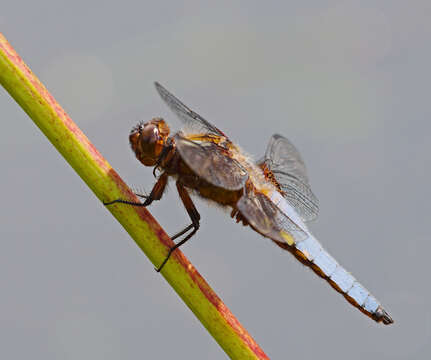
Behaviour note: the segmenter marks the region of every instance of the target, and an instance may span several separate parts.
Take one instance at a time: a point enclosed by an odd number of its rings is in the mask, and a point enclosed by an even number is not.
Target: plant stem
[[[0,83],[35,123],[59,152],[101,201],[121,198],[132,201],[139,201],[136,197],[104,158],[66,113],[13,49],[4,36],[0,32]],[[223,349],[232,359],[269,359],[266,355],[192,265],[180,251],[176,250],[161,272],[163,276]],[[122,225],[154,265],[160,265],[173,243],[156,221],[146,209],[128,206],[114,205],[107,208]]]

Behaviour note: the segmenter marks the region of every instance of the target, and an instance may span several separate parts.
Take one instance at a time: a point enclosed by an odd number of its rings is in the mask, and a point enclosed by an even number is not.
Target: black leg
[[[162,264],[157,268],[154,269],[158,272],[160,272],[170,257],[173,251],[180,247],[182,245],[194,235],[197,231],[199,227],[199,224],[196,228],[195,226],[193,230],[190,234],[189,234],[182,240],[171,248],[170,248],[168,253]],[[192,225],[194,226],[194,224],[190,224]],[[185,232],[184,229],[183,232]]]
[[[118,199],[108,202],[103,202],[105,206],[117,203],[125,204],[134,206],[143,207],[149,206],[154,200],[160,200],[166,188],[168,177],[167,173],[163,173],[159,178],[153,187],[152,191],[151,191],[150,195],[134,194],[146,200],[143,203],[124,200],[122,199]]]
[[[117,199],[109,202],[104,202],[102,203],[106,206],[116,203],[118,203],[125,204],[139,207],[146,206],[145,203],[138,202],[134,202],[121,199]]]
[[[172,240],[174,240],[188,231],[194,227],[194,224],[193,223],[191,224],[181,231],[176,234],[172,236],[171,237]]]
[[[194,205],[187,191],[181,183],[177,181],[176,185],[180,197],[192,221],[192,223],[184,229],[171,237],[172,241],[185,233],[190,230],[193,229],[186,237],[169,249],[167,256],[159,267],[155,269],[158,272],[160,272],[168,260],[174,250],[175,250],[182,245],[188,240],[196,233],[200,226],[200,215]]]

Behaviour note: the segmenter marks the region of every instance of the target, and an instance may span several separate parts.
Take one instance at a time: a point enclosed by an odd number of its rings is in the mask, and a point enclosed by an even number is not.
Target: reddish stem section
[[[116,184],[121,191],[129,198],[133,198],[134,195],[120,177],[110,166],[100,153],[72,120],[54,98],[32,72],[0,32],[0,52],[13,64],[15,73],[21,73],[20,77],[24,77],[35,88],[30,90],[32,96],[44,99],[55,112],[71,133],[88,152],[101,169],[103,169]],[[190,278],[208,300],[216,308],[220,315],[241,340],[255,355],[259,359],[269,359],[259,346],[216,294],[204,279],[183,254],[177,249],[173,255],[186,271]],[[140,216],[149,226],[161,242],[167,247],[173,246],[173,242],[149,212],[144,208],[135,208],[135,210]]]

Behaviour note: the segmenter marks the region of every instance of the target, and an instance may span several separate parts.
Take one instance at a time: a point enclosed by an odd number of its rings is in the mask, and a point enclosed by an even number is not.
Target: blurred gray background
[[[321,216],[310,228],[325,247],[383,303],[396,322],[387,327],[373,322],[347,303],[344,298],[292,257],[248,228],[237,225],[223,212],[197,199],[203,222],[198,235],[181,249],[272,359],[365,359],[424,359],[430,357],[431,324],[429,270],[430,237],[425,224],[429,223],[430,125],[431,2],[427,1],[232,1],[209,4],[197,1],[127,1],[112,3],[97,1],[42,1],[2,3],[0,29],[43,83],[127,183],[150,191],[154,181],[151,170],[140,165],[128,147],[128,132],[139,121],[162,115],[177,129],[179,124],[157,95],[152,82],[156,80],[221,129],[257,159],[263,154],[270,135],[277,132],[289,137],[300,150],[306,162],[314,191],[320,199]],[[225,354],[153,267],[137,246],[6,92],[0,88],[0,162],[1,166],[0,249],[0,355],[1,359],[164,359],[173,356],[192,359],[224,359]],[[190,222],[172,185],[163,200],[149,209],[170,235]]]

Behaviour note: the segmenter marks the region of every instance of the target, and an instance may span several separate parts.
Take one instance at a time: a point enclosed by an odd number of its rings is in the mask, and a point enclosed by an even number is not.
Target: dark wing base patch
[[[217,187],[232,191],[239,190],[243,188],[248,178],[248,173],[239,162],[232,158],[227,154],[225,149],[212,142],[203,142],[199,143],[183,137],[179,134],[175,134],[174,138],[176,146],[182,159],[191,169],[195,173],[209,183]]]
[[[295,243],[304,240],[308,235],[295,223],[277,207],[274,203],[263,194],[257,192],[243,195],[237,203],[237,207],[241,214],[248,222],[254,230],[278,243],[284,244],[287,246],[291,246]]]

